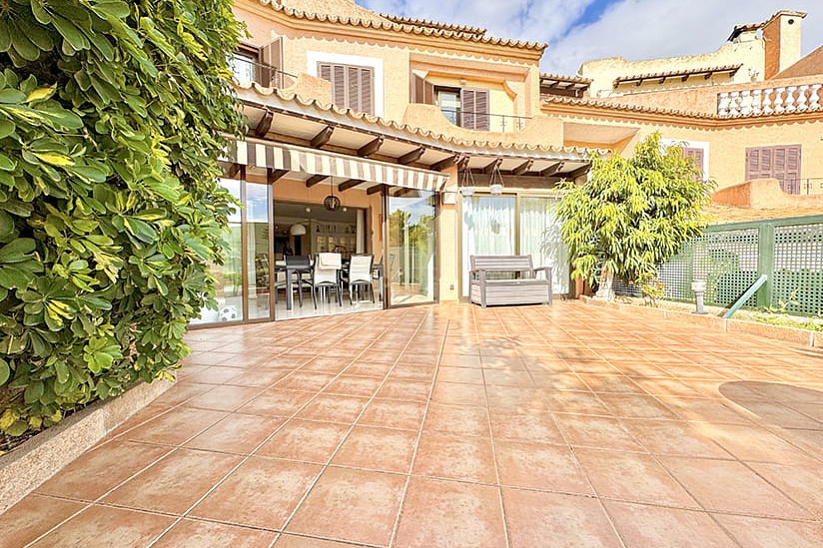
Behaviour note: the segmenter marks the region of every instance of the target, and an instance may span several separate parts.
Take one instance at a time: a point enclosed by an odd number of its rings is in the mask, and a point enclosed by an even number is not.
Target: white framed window
[[[308,51],[307,56],[307,74],[322,78],[321,70],[325,71],[325,66],[341,66],[356,69],[362,69],[358,73],[361,82],[365,80],[364,75],[369,73],[372,87],[371,100],[372,113],[378,116],[384,116],[384,106],[383,59],[349,55],[336,54],[324,52]],[[341,73],[354,75],[354,71],[337,71]],[[344,104],[340,104],[335,101],[340,106],[348,106]],[[335,80],[331,80],[334,88]],[[346,75],[340,78],[346,79]]]
[[[685,157],[690,157],[694,159],[700,169],[704,181],[708,179],[709,175],[709,143],[701,141],[675,140],[670,139],[661,139],[661,144],[666,147],[673,146],[679,146],[683,149]]]

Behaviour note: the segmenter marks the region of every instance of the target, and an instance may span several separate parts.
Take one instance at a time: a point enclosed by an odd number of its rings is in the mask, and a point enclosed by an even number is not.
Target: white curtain
[[[559,200],[553,198],[537,197],[521,197],[520,236],[520,253],[524,255],[531,254],[535,267],[550,266],[553,270],[553,293],[569,293],[569,258],[567,245],[562,241],[560,230],[562,223],[555,213]]]
[[[462,232],[463,244],[462,292],[464,297],[468,295],[469,283],[468,272],[470,268],[470,255],[512,255],[516,254],[515,237],[515,207],[516,199],[512,196],[473,196],[463,198]]]

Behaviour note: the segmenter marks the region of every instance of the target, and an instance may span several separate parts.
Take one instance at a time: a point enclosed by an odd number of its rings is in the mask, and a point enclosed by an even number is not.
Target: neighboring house
[[[636,67],[645,74],[656,73],[657,84],[627,69],[606,77],[610,97],[592,98],[603,75],[564,76],[539,73],[539,63],[546,45],[489,37],[484,29],[376,14],[348,0],[236,0],[234,10],[251,34],[234,57],[235,88],[249,122],[247,139],[234,142],[224,157],[225,185],[245,207],[232,218],[227,260],[212,270],[219,282],[220,313],[204,316],[203,323],[221,321],[269,321],[312,313],[312,304],[291,304],[288,280],[309,284],[312,276],[288,271],[287,256],[339,252],[344,261],[356,254],[373,254],[384,298],[376,307],[459,300],[467,295],[470,254],[532,254],[536,264],[554,266],[554,293],[570,292],[568,260],[553,210],[558,201],[557,182],[586,179],[592,154],[631,154],[635,144],[652,131],[660,130],[667,142],[680,144],[708,176],[729,187],[750,177],[776,176],[788,192],[797,192],[807,181],[823,176],[818,165],[823,131],[820,106],[819,56],[792,63],[757,36],[779,31],[783,45],[798,43],[801,13],[781,12],[765,24],[735,28],[729,50],[746,53],[741,57],[716,56],[701,66],[676,66],[678,86],[674,84],[666,61]],[[347,307],[321,305],[321,312],[334,313]],[[632,85],[645,93],[625,93]]]

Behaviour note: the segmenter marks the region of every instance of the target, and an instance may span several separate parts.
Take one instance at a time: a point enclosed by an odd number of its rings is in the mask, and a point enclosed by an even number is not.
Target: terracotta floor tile
[[[480,368],[482,364],[479,354],[459,354],[445,353],[441,356],[440,363],[441,366],[459,367],[470,368]]]
[[[405,401],[427,401],[431,387],[430,383],[421,381],[409,380],[402,380],[388,379],[377,393],[377,398],[398,400]]]
[[[222,411],[233,411],[248,402],[260,393],[261,389],[257,387],[250,387],[227,385],[222,385],[189,400],[184,404],[189,407]]]
[[[97,546],[147,546],[175,521],[173,517],[124,509],[101,506],[91,506],[32,545],[36,547],[52,547],[87,546],[91,538]]]
[[[735,456],[745,461],[787,463],[804,462],[808,458],[806,454],[775,435],[760,427],[744,425],[727,425],[720,424],[705,428],[706,435]]]
[[[412,431],[362,426],[356,426],[351,432],[332,460],[331,464],[391,472],[408,473],[410,469],[414,452],[417,442],[417,433]]]
[[[596,374],[584,373],[579,376],[585,382],[589,389],[595,392],[616,393],[624,393],[645,394],[644,390],[628,376],[621,374]]]
[[[235,377],[241,376],[244,374],[233,367],[213,366],[209,366],[198,372],[187,377],[187,382],[191,382],[213,384],[223,384]]]
[[[413,469],[414,474],[443,478],[492,483],[497,481],[491,444],[489,438],[468,438],[461,436],[431,432],[424,432],[419,443],[417,454]]]
[[[381,383],[381,379],[370,377],[363,377],[342,375],[328,386],[324,389],[324,393],[353,396],[370,397],[374,395]]]
[[[593,450],[580,448],[574,451],[586,475],[600,496],[605,497],[646,503],[698,508],[696,503],[668,472],[648,454]]]
[[[568,443],[572,445],[631,451],[643,451],[643,449],[617,419],[584,415],[556,414],[554,418]]]
[[[436,373],[436,367],[421,367],[409,365],[398,364],[390,373],[387,378],[390,381],[416,381],[430,384]]]
[[[511,548],[533,548],[539,546],[621,547],[622,545],[600,504],[596,499],[582,496],[511,489],[503,488],[503,498]]]
[[[713,427],[707,423],[666,420],[628,419],[623,421],[623,426],[630,431],[643,446],[652,453],[659,454],[727,459],[732,458],[731,454],[724,450],[709,437],[707,431],[712,431]]]
[[[275,459],[258,458],[252,457],[241,465],[222,483],[191,511],[190,515],[234,524],[273,529],[281,529],[321,471],[319,465]]]
[[[227,381],[226,384],[240,386],[266,388],[271,386],[291,373],[291,370],[280,368],[262,368],[258,367],[251,370],[244,370],[243,372]]]
[[[547,411],[549,407],[544,390],[539,388],[496,386],[487,386],[486,389],[488,406],[492,416],[500,412],[507,413],[518,412]]]
[[[483,373],[485,384],[495,386],[531,387],[536,385],[535,384],[530,373],[524,368],[514,370],[492,369],[484,368]]]
[[[598,396],[609,408],[614,416],[620,417],[637,418],[672,419],[680,418],[653,396],[634,394],[625,394],[603,393]]]
[[[391,370],[393,363],[381,363],[365,362],[357,360],[345,370],[345,374],[383,379],[388,373]]]
[[[388,545],[400,507],[401,499],[407,476],[380,472],[329,467],[323,473],[286,528],[287,532],[305,534],[338,540],[383,545]]]
[[[484,386],[475,384],[470,384],[447,382],[437,382],[432,393],[431,399],[436,402],[445,404],[479,406],[486,406],[486,392]]]
[[[200,434],[185,444],[186,447],[215,451],[243,454],[249,454],[287,420],[285,417],[264,417],[248,414],[233,413]]]
[[[311,537],[294,535],[283,533],[274,544],[274,548],[356,548],[357,545],[346,543],[315,538]]]
[[[739,462],[716,460],[675,457],[660,457],[663,464],[704,508],[710,511],[728,512],[793,519],[809,519],[811,515],[786,497],[780,492]]]
[[[425,402],[388,400],[374,399],[367,406],[359,420],[359,424],[395,428],[419,430],[422,424],[426,406]]]
[[[555,443],[560,444],[564,443],[564,439],[551,414],[547,412],[535,411],[526,411],[516,414],[504,414],[496,411],[489,414],[493,435],[496,440],[512,440],[541,443]]]
[[[801,548],[819,548],[823,539],[823,524],[791,521],[717,514],[715,516],[722,525],[727,528],[738,543],[744,548],[760,548],[765,546]]]
[[[484,384],[483,370],[479,368],[475,368],[448,366],[441,366],[438,371],[437,380],[443,382],[452,382],[474,384]]]
[[[612,414],[609,409],[602,402],[599,397],[592,392],[588,391],[556,390],[545,390],[544,397],[550,410],[560,413],[608,415]]]
[[[172,447],[139,443],[120,439],[115,439],[85,453],[64,468],[57,474],[37,488],[38,493],[53,495],[76,499],[94,501],[108,491],[171,451]]]
[[[347,367],[351,362],[351,358],[329,357],[316,357],[303,365],[300,371],[306,371],[323,372],[337,374]]]
[[[293,419],[287,423],[268,441],[257,451],[257,455],[320,463],[325,463],[329,460],[348,431],[350,426],[344,424]]]
[[[153,401],[152,404],[161,404],[169,406],[174,406],[184,402],[192,398],[211,390],[216,387],[212,384],[191,382],[187,379],[178,381],[170,388]]]
[[[592,494],[593,492],[569,447],[525,442],[495,441],[495,449],[501,484],[516,487],[586,494]]]
[[[688,397],[677,395],[675,396],[659,396],[660,400],[671,410],[682,419],[693,421],[707,421],[715,423],[738,424],[752,424],[752,418],[743,414],[721,401],[704,397]]]
[[[224,524],[189,519],[185,519],[177,524],[158,541],[154,546],[158,548],[201,548],[209,546],[220,546],[236,548],[269,548],[276,537],[277,533],[255,529]]]
[[[398,548],[407,547],[496,547],[507,546],[499,493],[496,487],[414,477],[410,481],[403,507],[394,546]]]
[[[823,465],[811,462],[802,466],[765,463],[751,463],[748,465],[756,471],[759,475],[791,497],[819,519],[823,519]]]
[[[352,423],[357,419],[368,401],[368,398],[322,393],[315,398],[298,413],[296,417],[304,419]]]
[[[240,413],[263,415],[283,416],[287,417],[293,415],[311,399],[317,393],[312,391],[304,391],[290,390],[278,388],[271,388],[262,393],[238,409]]]
[[[241,456],[187,449],[178,449],[133,478],[102,499],[105,502],[134,508],[180,514],[186,510],[210,489],[242,460]]]
[[[329,373],[296,371],[276,383],[275,388],[308,391],[319,391],[329,384],[333,380],[335,375]]]
[[[725,548],[733,545],[729,537],[706,512],[695,511],[605,500],[604,504],[626,545],[642,547],[647,546],[679,548]]]
[[[77,512],[86,507],[83,503],[32,494],[26,497],[0,515],[0,541],[0,548],[19,548],[34,540]]]
[[[123,437],[130,440],[177,445],[181,444],[225,417],[227,413],[219,411],[180,407],[173,409],[162,415],[126,432]]]
[[[486,409],[481,407],[474,407],[449,405],[432,402],[429,407],[423,428],[427,431],[441,432],[466,436],[482,436],[486,437],[490,436],[489,423],[489,416]]]

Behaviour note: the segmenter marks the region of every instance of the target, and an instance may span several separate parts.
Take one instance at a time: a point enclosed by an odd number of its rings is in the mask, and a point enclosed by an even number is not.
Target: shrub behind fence
[[[659,280],[665,285],[665,298],[690,302],[695,299],[690,284],[695,280],[705,280],[707,285],[705,300],[706,305],[729,307],[764,273],[769,280],[745,303],[746,307],[785,307],[786,311],[794,314],[813,315],[823,312],[823,216],[815,216],[709,226],[702,236],[691,240],[683,246],[678,254],[660,268]],[[640,294],[632,286],[617,283],[615,291],[624,294]]]

